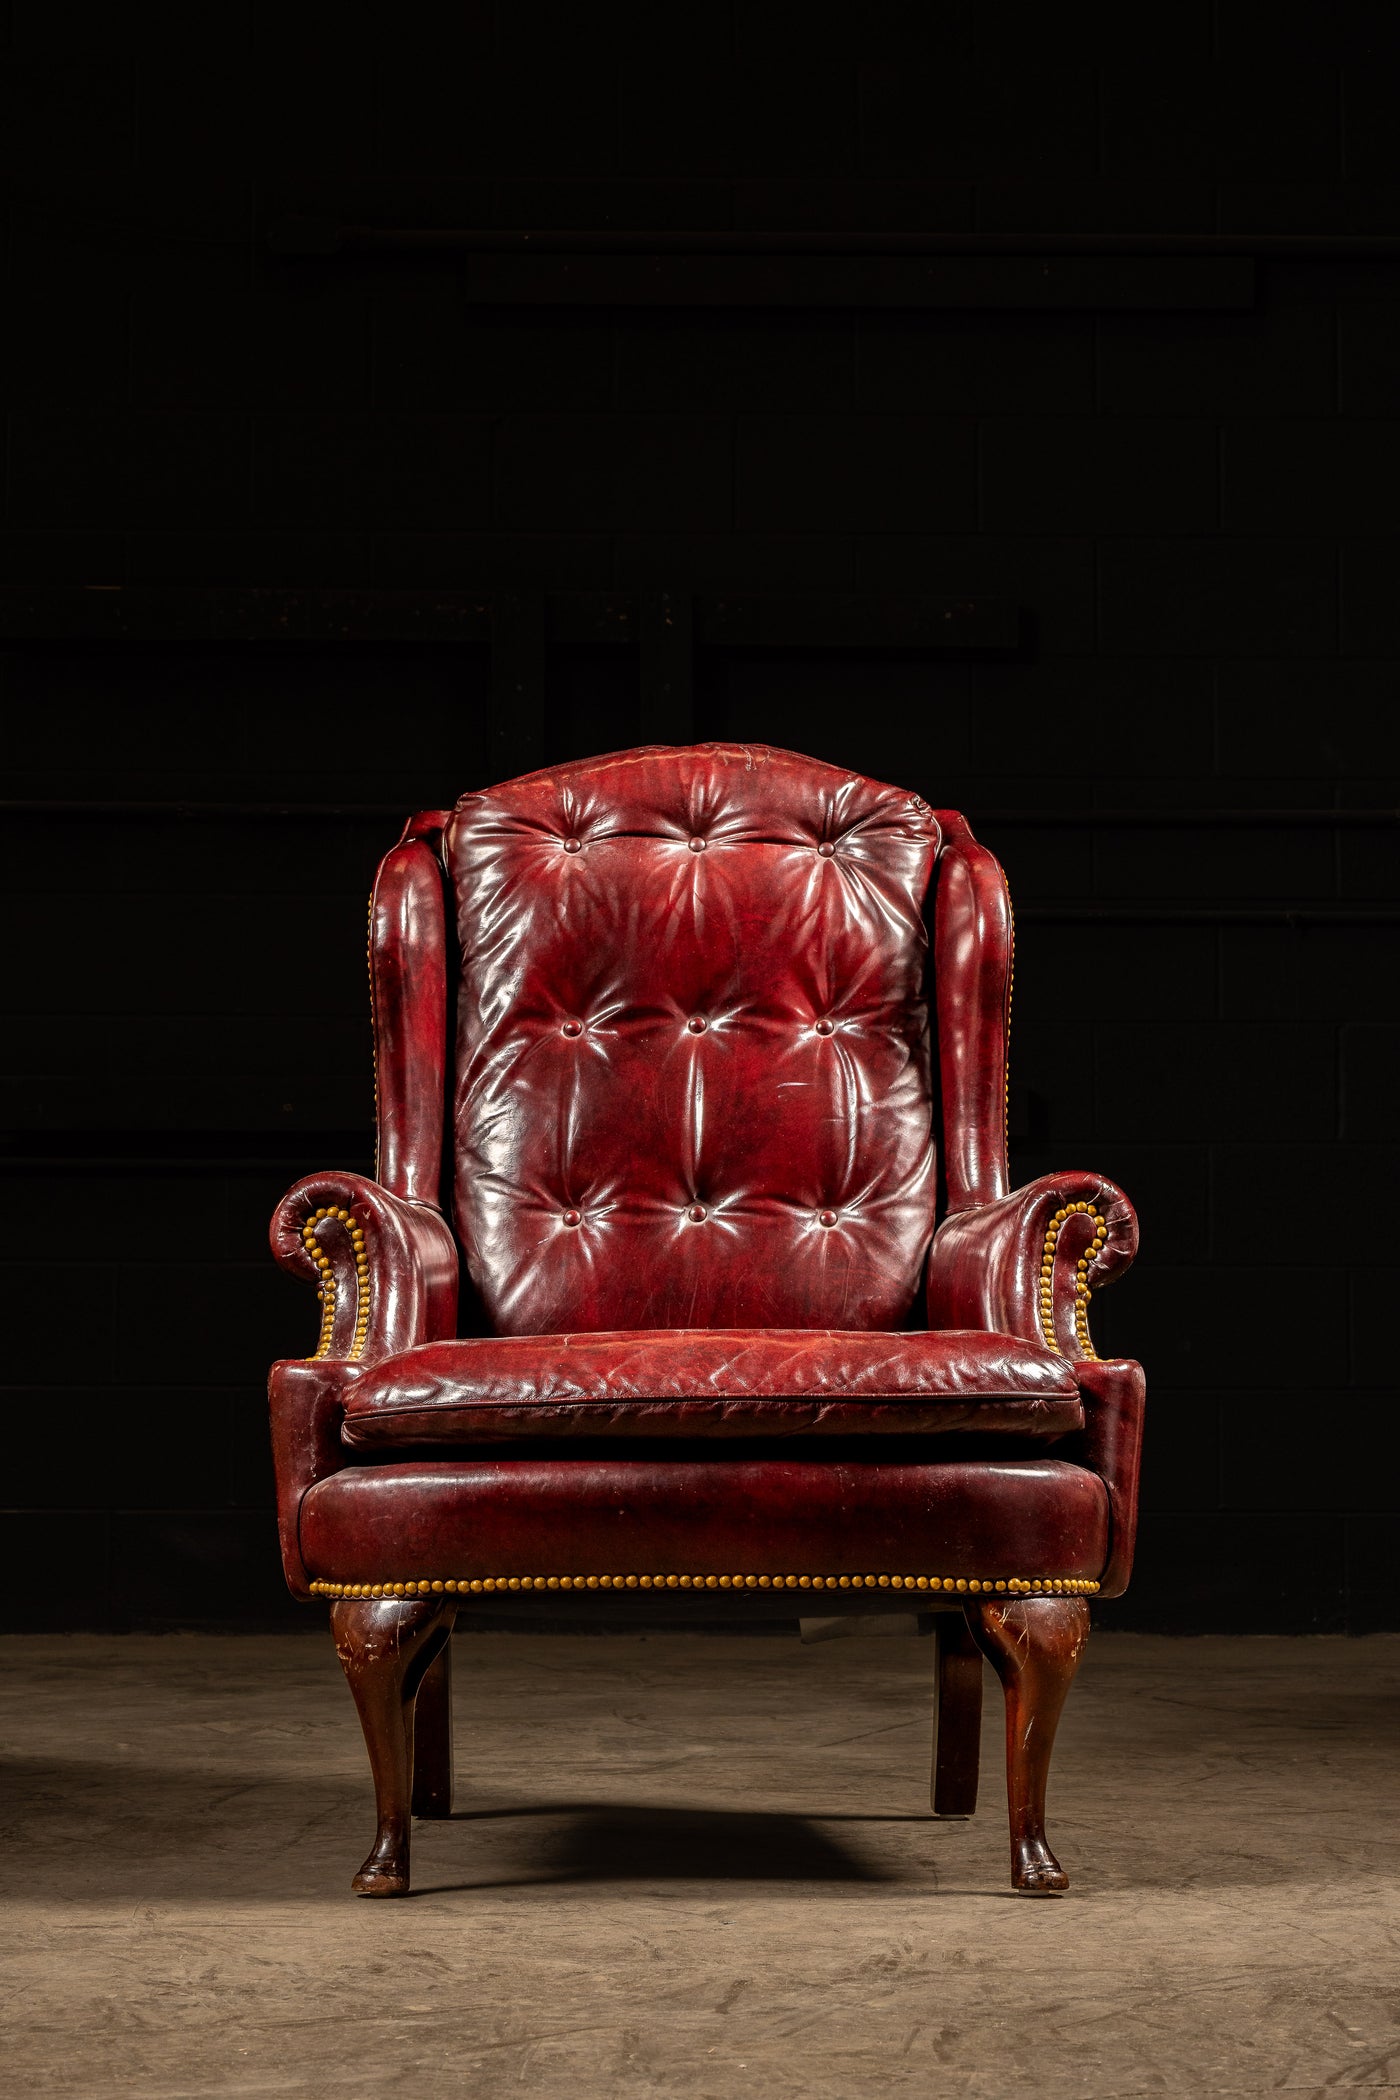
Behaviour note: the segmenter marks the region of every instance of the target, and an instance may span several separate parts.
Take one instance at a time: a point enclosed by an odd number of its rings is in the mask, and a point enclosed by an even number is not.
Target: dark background
[[[1139,1268],[1095,1310],[1099,1342],[1146,1361],[1151,1401],[1139,1574],[1107,1623],[1182,1631],[1394,1628],[1397,1438],[1389,1329],[1396,1039],[1395,830],[1356,815],[1400,802],[1399,261],[1324,238],[1400,229],[1395,11],[1194,3],[1143,9],[964,4],[568,6],[111,8],[38,0],[8,10],[9,263],[3,549],[5,999],[3,1157],[7,1623],[69,1627],[291,1621],[274,1548],[262,1384],[268,1359],[313,1346],[313,1299],[271,1266],[265,1224],[278,1193],[304,1169],[372,1160],[363,899],[396,816],[536,762],[688,734],[768,740],[867,770],[964,810],[1007,865],[1021,924],[1013,1054],[1015,1176],[1088,1165],[1124,1183],[1144,1221]],[[935,260],[905,301],[877,244],[813,263],[803,306],[773,304],[741,254],[644,306],[595,259],[535,262],[528,304],[479,257],[334,250],[336,223],[389,227],[787,231],[1021,236],[1019,252]],[[635,641],[665,589],[697,621],[692,694]],[[939,647],[910,625],[914,598],[955,604]],[[1083,255],[1086,236],[1116,234],[1124,254]]]

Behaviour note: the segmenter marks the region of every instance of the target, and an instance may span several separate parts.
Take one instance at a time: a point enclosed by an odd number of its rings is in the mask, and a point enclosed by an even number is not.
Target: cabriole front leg
[[[1001,1681],[1005,1693],[1008,1797],[1013,1888],[1028,1895],[1056,1895],[1068,1889],[1068,1878],[1049,1847],[1045,1835],[1045,1797],[1051,1755],[1062,1706],[1082,1656],[1089,1629],[1089,1606],[1083,1598],[1034,1597],[968,1601],[967,1623]]]
[[[423,1677],[449,1638],[455,1613],[455,1600],[432,1597],[413,1599],[339,1599],[331,1606],[331,1626],[337,1652],[356,1703],[373,1772],[378,1824],[374,1846],[351,1884],[354,1892],[370,1897],[406,1894],[410,1881],[410,1842],[413,1777],[414,1703]]]

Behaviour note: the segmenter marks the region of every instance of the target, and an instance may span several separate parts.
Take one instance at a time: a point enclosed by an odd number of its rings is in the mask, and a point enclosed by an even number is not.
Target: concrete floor
[[[1027,1902],[1008,1894],[998,1701],[987,1698],[983,1810],[970,1826],[926,1821],[929,1640],[473,1634],[456,1642],[459,1817],[417,1829],[414,1897],[386,1904],[353,1900],[347,1886],[372,1833],[369,1787],[358,1728],[326,1635],[304,1637],[10,1638],[0,1643],[3,1692],[4,2090],[9,2095],[415,2096],[861,2100],[867,2095],[1299,2095],[1400,2091],[1400,1640],[1180,1640],[1097,1635],[1068,1708],[1052,1782],[1050,1834],[1075,1883],[1063,1902]]]

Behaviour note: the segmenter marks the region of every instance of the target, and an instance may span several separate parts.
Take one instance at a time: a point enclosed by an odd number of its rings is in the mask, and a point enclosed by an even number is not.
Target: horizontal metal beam
[[[1101,829],[1385,829],[1400,824],[1400,810],[1389,808],[1330,809],[1326,808],[1225,810],[1219,808],[1154,810],[1123,809],[1038,811],[973,809],[970,813],[977,828],[1082,830]],[[326,821],[369,819],[401,823],[408,812],[404,803],[211,802],[68,799],[0,799],[0,817],[104,817],[159,821],[271,820]]]
[[[0,1173],[68,1169],[112,1172],[159,1169],[182,1173],[210,1169],[284,1173],[309,1160],[321,1165],[328,1160],[369,1172],[375,1147],[372,1127],[349,1131],[247,1132],[209,1128],[198,1131],[26,1130],[0,1132]]]
[[[994,598],[972,599],[829,593],[821,595],[772,595],[698,596],[695,602],[695,640],[702,645],[771,648],[872,649],[899,648],[928,651],[1009,651],[1018,647],[1021,615],[1015,601]]]
[[[128,1154],[30,1151],[24,1154],[0,1155],[0,1175],[30,1173],[177,1174],[240,1173],[264,1173],[285,1176],[306,1160],[314,1160],[317,1172],[325,1155],[306,1150],[282,1155],[253,1156],[234,1148],[236,1140],[230,1137],[229,1148],[192,1155],[160,1152]],[[373,1177],[373,1133],[360,1137],[353,1155],[342,1148],[335,1153],[336,1166]]]
[[[266,241],[273,253],[306,258],[357,255],[474,255],[934,257],[1118,257],[1400,259],[1400,235],[1274,232],[1033,232],[818,229],[540,229],[382,226],[290,215],[271,224]]]
[[[983,809],[973,812],[978,827],[1072,830],[1103,829],[1147,830],[1162,829],[1384,829],[1400,824],[1400,808],[1251,808],[1173,807],[1155,809],[1115,808],[1041,810],[1017,809]]]
[[[1240,310],[1254,305],[1256,256],[1331,253],[1318,236],[1009,234],[818,231],[539,229],[386,227],[293,216],[274,223],[266,239],[272,254],[305,260],[434,259],[461,265],[464,296],[470,304],[542,305],[1053,310]],[[1372,245],[1357,252],[1387,260],[1400,244],[1371,236]]]
[[[71,799],[0,799],[0,816],[23,817],[105,818],[136,821],[336,821],[366,819],[402,824],[408,812],[406,804],[334,803],[155,801]]]
[[[969,255],[671,254],[473,253],[463,266],[463,293],[469,305],[537,306],[1057,311],[1241,311],[1255,304],[1255,265],[1247,258],[1216,256]]]
[[[1400,925],[1400,905],[1345,904],[1256,906],[1248,905],[1199,906],[1192,904],[1160,903],[1105,904],[1058,902],[1017,906],[1018,921],[1066,925],[1106,924],[1147,927],[1160,925],[1318,927]]]
[[[413,591],[95,586],[0,586],[0,641],[224,641],[322,643],[377,641],[490,643],[502,616],[518,628],[521,596],[497,591]],[[698,642],[766,647],[897,648],[966,651],[1003,650],[1016,646],[1020,613],[1014,600],[906,594],[775,594],[700,595],[693,600],[694,635]],[[641,597],[632,592],[552,592],[541,597],[544,640],[559,644],[638,646]]]
[[[219,641],[336,643],[374,641],[487,642],[491,635],[491,600],[485,593],[462,592],[107,585],[0,586],[0,640],[197,642]]]

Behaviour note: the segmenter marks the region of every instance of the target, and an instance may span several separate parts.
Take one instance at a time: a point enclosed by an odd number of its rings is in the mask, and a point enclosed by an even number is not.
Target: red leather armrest
[[[1111,1546],[1099,1594],[1116,1596],[1126,1587],[1134,1550],[1145,1383],[1140,1365],[1129,1359],[1098,1360],[1094,1354],[1086,1320],[1091,1292],[1123,1275],[1137,1253],[1137,1216],[1125,1194],[1104,1176],[1072,1172],[1044,1177],[1002,1198],[953,1212],[935,1234],[928,1264],[928,1315],[931,1328],[984,1328],[1035,1340],[1073,1360],[1085,1408],[1083,1462],[1106,1482],[1112,1518]]]
[[[321,1334],[315,1357],[369,1362],[426,1341],[454,1336],[459,1272],[455,1244],[441,1212],[427,1203],[395,1196],[378,1184],[353,1173],[334,1171],[306,1176],[287,1193],[274,1214],[270,1230],[271,1249],[282,1267],[316,1285],[322,1311]]]
[[[370,1362],[420,1343],[455,1336],[459,1269],[455,1245],[442,1213],[429,1204],[398,1197],[363,1176],[335,1171],[306,1177],[290,1190],[275,1211],[269,1233],[273,1252],[280,1265],[317,1286],[322,1326],[314,1356],[273,1365],[269,1394],[280,1537],[286,1577],[294,1595],[309,1596],[309,1579],[301,1560],[298,1535],[300,1504],[309,1487],[347,1463],[339,1437],[345,1389]]]
[[[928,1321],[931,1328],[980,1328],[1034,1340],[1072,1358],[1093,1356],[1087,1328],[1089,1294],[1124,1274],[1138,1251],[1137,1215],[1125,1194],[1107,1178],[1080,1171],[1043,1177],[997,1200],[961,1209],[949,1215],[933,1237],[928,1270]]]

